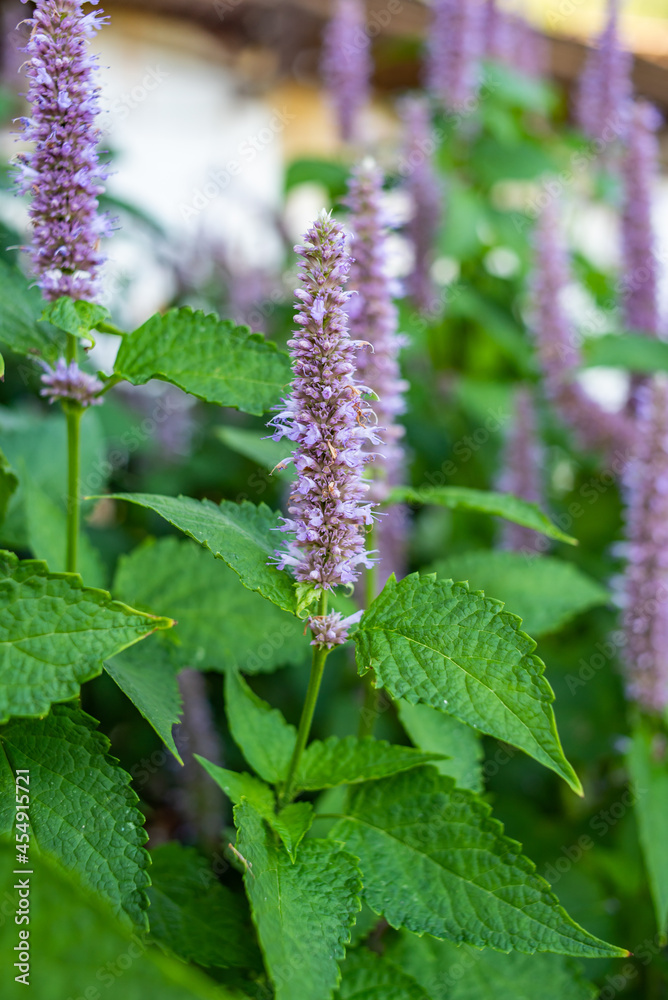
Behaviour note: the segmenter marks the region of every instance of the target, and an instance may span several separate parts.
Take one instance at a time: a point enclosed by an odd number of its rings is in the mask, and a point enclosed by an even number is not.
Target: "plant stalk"
[[[80,424],[83,411],[79,405],[71,402],[65,402],[63,406],[66,417],[67,427],[68,462],[67,519],[66,552],[66,572],[77,572],[80,522]],[[67,342],[66,356],[68,363],[77,360],[77,339],[72,335],[68,335]]]
[[[325,665],[329,650],[325,648],[314,647],[310,679],[306,697],[302,712],[297,735],[297,739],[290,763],[284,788],[280,798],[281,808],[292,801],[294,783],[301,757],[307,743],[310,732]],[[322,616],[327,615],[328,594],[324,591],[320,599],[318,614]]]

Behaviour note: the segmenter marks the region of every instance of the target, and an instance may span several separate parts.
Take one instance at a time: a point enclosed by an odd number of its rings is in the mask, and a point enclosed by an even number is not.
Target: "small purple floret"
[[[18,155],[20,166],[19,191],[33,196],[29,212],[33,229],[33,240],[30,250],[33,268],[46,299],[54,301],[64,294],[79,300],[94,301],[99,295],[98,273],[105,258],[99,248],[99,240],[110,234],[110,223],[107,217],[99,213],[98,202],[107,173],[99,161],[96,147],[100,137],[96,121],[99,112],[95,57],[88,55],[88,42],[105,22],[100,11],[83,14],[81,0],[38,0],[34,15],[29,21],[31,36],[26,49],[26,74],[29,84],[28,99],[32,107],[32,116],[21,120],[23,138],[34,145],[33,151]]]
[[[307,620],[313,634],[312,646],[331,649],[335,646],[344,644],[347,640],[350,627],[358,623],[363,613],[359,611],[345,618],[339,613],[333,612],[324,616],[312,616]]]
[[[285,437],[296,444],[294,462],[298,476],[289,500],[288,514],[280,529],[295,536],[276,556],[280,568],[291,567],[297,580],[323,590],[356,582],[363,566],[370,567],[376,561],[365,549],[366,530],[373,522],[373,505],[363,500],[369,488],[363,477],[365,464],[372,457],[366,449],[368,442],[377,443],[374,412],[363,397],[364,387],[356,379],[356,355],[361,345],[349,337],[346,304],[350,294],[344,291],[351,263],[342,226],[329,216],[323,216],[306,232],[304,245],[295,248],[299,255],[302,287],[297,290],[296,330],[288,345],[293,359],[292,394],[269,424],[275,441]]]
[[[84,408],[102,403],[102,398],[97,395],[104,387],[102,382],[95,377],[82,371],[74,360],[68,365],[65,359],[59,358],[54,369],[42,362],[45,372],[40,378],[44,387],[39,394],[43,397],[48,398],[50,403],[60,400],[67,400],[76,402]]]

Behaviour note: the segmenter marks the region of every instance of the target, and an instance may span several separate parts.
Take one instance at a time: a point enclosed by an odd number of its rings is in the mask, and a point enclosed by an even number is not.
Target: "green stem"
[[[297,734],[297,739],[289,767],[285,785],[280,798],[281,808],[292,801],[294,783],[301,757],[306,745],[310,732],[325,665],[329,650],[321,647],[314,647],[310,680]],[[320,599],[318,614],[322,616],[327,615],[327,593],[323,592]]]
[[[67,528],[66,547],[66,572],[77,572],[80,523],[80,426],[82,411],[81,406],[66,401],[64,408],[67,424],[68,460]],[[77,359],[77,339],[73,336],[68,334],[66,356],[68,363]]]

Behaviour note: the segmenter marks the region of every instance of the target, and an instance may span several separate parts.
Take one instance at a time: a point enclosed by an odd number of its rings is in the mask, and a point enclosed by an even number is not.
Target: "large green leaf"
[[[251,334],[247,327],[237,326],[232,322],[185,307],[153,316],[137,330],[123,338],[114,367],[115,374],[135,385],[142,385],[154,378],[166,381],[203,400],[239,409],[259,416],[277,403],[291,379],[290,357],[257,333]]]
[[[551,538],[570,544],[577,544],[576,540],[565,533],[550,521],[537,505],[512,495],[457,486],[447,487],[435,487],[429,486],[424,488],[396,487],[391,491],[388,502],[443,506],[452,509],[464,509],[501,517],[507,520],[532,529]]]
[[[237,573],[245,587],[260,594],[279,607],[294,613],[296,608],[295,586],[288,574],[267,563],[279,545],[276,529],[280,518],[264,504],[257,506],[247,501],[237,504],[224,500],[219,506],[208,500],[200,501],[185,497],[176,498],[144,494],[112,494],[110,498],[130,502],[153,511],[203,546]]]
[[[225,683],[225,708],[232,737],[253,769],[266,781],[276,784],[284,781],[296,741],[297,729],[287,723],[280,711],[272,708],[254,693],[239,674],[231,672],[227,675]]]
[[[665,744],[665,736],[656,730],[648,720],[641,720],[636,723],[628,756],[628,762],[632,780],[640,838],[654,904],[659,933],[664,936],[668,930],[668,856],[665,849],[665,838],[668,827],[668,757]]]
[[[394,745],[382,740],[349,736],[342,738],[333,736],[323,741],[313,741],[303,753],[295,781],[296,789],[311,791],[379,779],[435,761],[440,761],[443,756],[440,752],[423,752],[410,747]]]
[[[401,698],[397,703],[399,719],[415,746],[424,751],[443,754],[448,758],[435,764],[439,773],[452,777],[460,787],[467,788],[475,792],[482,792],[484,787],[482,771],[483,748],[479,733],[461,721],[427,704],[412,704]]]
[[[38,289],[32,286],[19,270],[0,260],[0,342],[16,354],[38,356],[53,364],[59,356],[64,356],[66,343],[66,333],[40,321],[45,304]]]
[[[447,579],[468,582],[472,590],[483,590],[487,596],[503,601],[507,608],[523,620],[523,628],[530,634],[536,637],[556,631],[575,616],[595,606],[608,603],[611,597],[607,590],[572,564],[556,558],[543,556],[527,557],[519,553],[500,551],[474,551],[451,556],[429,568],[439,576]]]
[[[303,662],[311,653],[302,623],[239,584],[239,577],[219,560],[212,559],[207,551],[187,540],[171,536],[146,543],[120,559],[112,590],[115,596],[134,607],[139,607],[174,618],[178,624],[168,635],[157,637],[174,664],[204,670],[232,671],[238,669],[248,673],[268,672],[283,664]],[[257,622],[262,619],[263,629],[258,631]]]
[[[30,927],[19,927],[5,918],[0,924],[0,963],[5,973],[2,989],[3,1000],[20,1000],[27,995],[33,1000],[82,1000],[144,1000],[148,997],[163,1000],[241,1000],[242,994],[215,983],[199,971],[163,954],[156,948],[149,946],[143,936],[133,934],[118,921],[109,907],[46,854],[40,854],[38,869],[31,880]],[[21,929],[28,930],[31,956],[28,992],[24,983],[15,981],[13,967]],[[11,886],[15,881],[12,847],[0,843],[0,880],[3,886]]]
[[[404,698],[412,704],[423,702],[451,714],[482,732],[518,747],[563,777],[575,791],[581,794],[580,782],[562,751],[552,708],[553,692],[544,676],[544,664],[534,653],[536,643],[520,629],[520,619],[506,612],[502,603],[468,590],[467,585],[414,574],[397,583],[393,576],[362,618],[355,636],[358,670],[362,675],[372,668],[376,685],[387,689],[393,698]]]
[[[207,862],[196,850],[174,842],[162,846],[151,852],[151,886],[148,891],[150,906],[149,914],[151,935],[163,947],[184,959],[205,967],[252,967],[259,961],[245,899],[220,883]]]
[[[394,927],[475,945],[528,953],[548,951],[585,957],[616,956],[628,954],[589,935],[568,916],[530,861],[521,854],[521,845],[503,835],[503,826],[491,817],[489,807],[470,791],[456,788],[452,779],[441,775],[430,766],[352,788],[344,819],[337,822],[329,835],[360,859],[367,903]]]
[[[235,808],[235,822],[238,831],[237,848],[247,864],[244,880],[267,969],[275,987],[277,1000],[327,1000],[339,979],[338,963],[344,956],[356,914],[360,908],[361,882],[355,859],[332,841],[309,839],[302,844],[295,864],[275,840],[259,814],[246,802]]]
[[[84,884],[110,902],[117,915],[140,926],[146,926],[148,853],[142,847],[146,839],[142,815],[136,806],[137,797],[130,785],[130,776],[108,755],[109,741],[96,730],[96,722],[81,711],[65,706],[56,706],[44,720],[13,720],[0,731],[0,745],[14,773],[20,769],[30,769],[30,803],[29,812],[33,843],[40,849],[52,854],[68,869],[75,871]]]
[[[341,968],[342,978],[340,987],[336,994],[337,1000],[386,1000],[390,997],[394,1000],[432,1000],[432,996],[422,989],[417,980],[395,964],[391,963],[376,953],[364,948],[360,948],[348,954]]]
[[[622,334],[609,334],[589,339],[585,342],[584,351],[587,366],[600,366],[624,368],[637,373],[651,374],[668,370],[668,345],[665,341],[638,333],[626,333]]]
[[[170,628],[172,620],[144,614],[112,600],[106,592],[84,588],[78,575],[49,573],[44,563],[31,560],[21,562],[12,553],[0,552],[0,722],[12,716],[44,716],[52,703],[68,700],[78,693],[80,684],[101,672],[103,659],[112,656],[158,629]]]
[[[414,977],[427,992],[429,1000],[538,1000],[594,1000],[598,995],[598,989],[584,979],[578,963],[572,959],[561,955],[545,954],[525,955],[517,953],[503,954],[489,949],[479,950],[467,945],[458,946],[449,941],[438,941],[428,937],[419,937],[405,932],[389,947],[386,957],[391,969],[399,967]]]
[[[179,721],[182,710],[182,701],[177,678],[180,666],[174,664],[165,646],[156,634],[138,646],[133,646],[103,663],[105,670],[148,722],[181,764],[182,760],[177,749],[172,732],[174,725]]]

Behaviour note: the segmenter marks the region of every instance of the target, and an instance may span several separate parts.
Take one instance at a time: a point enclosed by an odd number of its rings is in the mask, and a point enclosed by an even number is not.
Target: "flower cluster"
[[[104,258],[99,249],[99,240],[110,233],[110,221],[99,213],[98,199],[107,175],[99,160],[96,148],[100,134],[96,124],[98,112],[98,89],[95,83],[96,60],[87,53],[88,42],[104,22],[100,12],[83,13],[81,0],[38,0],[34,15],[30,21],[31,35],[27,48],[26,74],[29,82],[28,98],[32,106],[32,117],[21,119],[24,139],[34,144],[33,151],[19,154],[21,192],[32,194],[30,216],[33,228],[32,264],[45,297],[53,301],[63,295],[92,302],[98,295],[98,274]]]
[[[541,505],[543,498],[542,470],[544,466],[542,449],[537,431],[535,407],[531,389],[521,386],[516,392],[514,418],[506,444],[503,469],[497,487],[502,491]],[[503,521],[501,548],[526,553],[539,553],[543,551],[543,537],[531,529]]]
[[[556,202],[549,200],[539,219],[536,230],[532,323],[547,397],[552,402],[563,421],[574,431],[583,448],[603,448],[613,452],[620,448],[632,444],[634,435],[631,423],[623,414],[607,412],[586,393],[576,377],[582,360],[577,335],[565,306],[564,294],[571,281],[571,277],[567,253],[560,234]]]
[[[499,62],[532,77],[539,77],[545,74],[547,59],[544,40],[522,14],[509,12],[500,8],[497,0],[486,0],[484,17],[483,48],[486,58]]]
[[[388,273],[387,246],[389,231],[382,200],[383,174],[373,161],[367,159],[353,171],[346,205],[350,208],[354,259],[350,274],[350,287],[356,293],[349,301],[350,330],[354,339],[368,341],[373,351],[361,351],[358,357],[358,367],[363,381],[376,396],[374,407],[380,428],[382,451],[374,465],[370,496],[373,501],[381,502],[386,498],[390,488],[404,481],[404,450],[401,442],[405,432],[397,418],[406,410],[405,393],[409,384],[401,378],[399,354],[407,339],[397,332],[398,314],[394,304],[395,284]],[[375,537],[384,579],[393,571],[399,573],[404,562],[407,516],[404,507],[393,505],[378,522]]]
[[[668,379],[660,375],[638,390],[637,449],[624,474],[627,497],[627,565],[624,582],[624,607],[623,622],[626,636],[625,651],[629,695],[648,711],[663,712],[668,704]]]
[[[418,307],[425,312],[433,307],[434,289],[430,273],[430,268],[436,236],[440,223],[442,208],[442,195],[438,179],[431,162],[431,155],[434,145],[432,134],[429,106],[427,102],[418,98],[411,98],[404,101],[401,109],[405,130],[405,145],[402,171],[405,175],[405,185],[411,204],[412,212],[407,231],[414,253],[414,266],[407,280],[408,292]]]
[[[368,442],[377,443],[373,411],[362,395],[364,389],[356,379],[356,355],[360,345],[349,337],[346,304],[350,294],[343,290],[350,268],[345,232],[340,224],[325,214],[308,231],[303,245],[295,248],[301,259],[300,263],[302,287],[296,292],[298,306],[295,321],[298,328],[289,343],[293,361],[292,394],[270,423],[275,441],[284,437],[296,443],[294,461],[298,476],[289,500],[288,514],[280,529],[295,536],[276,556],[280,568],[291,567],[297,580],[323,590],[356,582],[361,566],[373,566],[374,559],[365,549],[366,528],[373,523],[373,505],[363,500],[369,488],[363,477],[365,463],[372,457],[367,449]]]
[[[323,39],[322,72],[326,87],[336,107],[341,135],[345,142],[355,139],[357,116],[366,103],[369,97],[372,68],[369,34],[366,29],[365,8],[361,0],[338,0],[333,17],[328,25]]]
[[[638,101],[633,107],[629,125],[628,138],[623,164],[624,200],[622,223],[622,248],[624,277],[622,287],[625,322],[629,329],[658,335],[660,323],[658,295],[658,267],[655,236],[652,219],[652,188],[658,177],[659,152],[656,131],[660,123],[660,115],[652,105]]]
[[[449,110],[460,110],[469,99],[477,94],[481,77],[481,58],[483,54],[484,36],[483,9],[480,4],[466,0],[434,0],[432,23],[430,29],[427,57],[426,78],[427,90]]]
[[[607,24],[596,46],[590,52],[579,82],[576,105],[576,118],[583,131],[592,138],[598,138],[611,129],[614,134],[622,136],[626,129],[632,92],[631,75],[632,55],[620,44],[618,21],[618,0],[610,0]]]
[[[69,364],[61,357],[57,362],[54,369],[42,362],[45,372],[41,377],[43,387],[40,393],[42,397],[48,398],[50,403],[60,400],[67,400],[76,402],[83,408],[101,404],[102,400],[98,395],[104,387],[102,382],[95,377],[82,371],[74,360]]]

